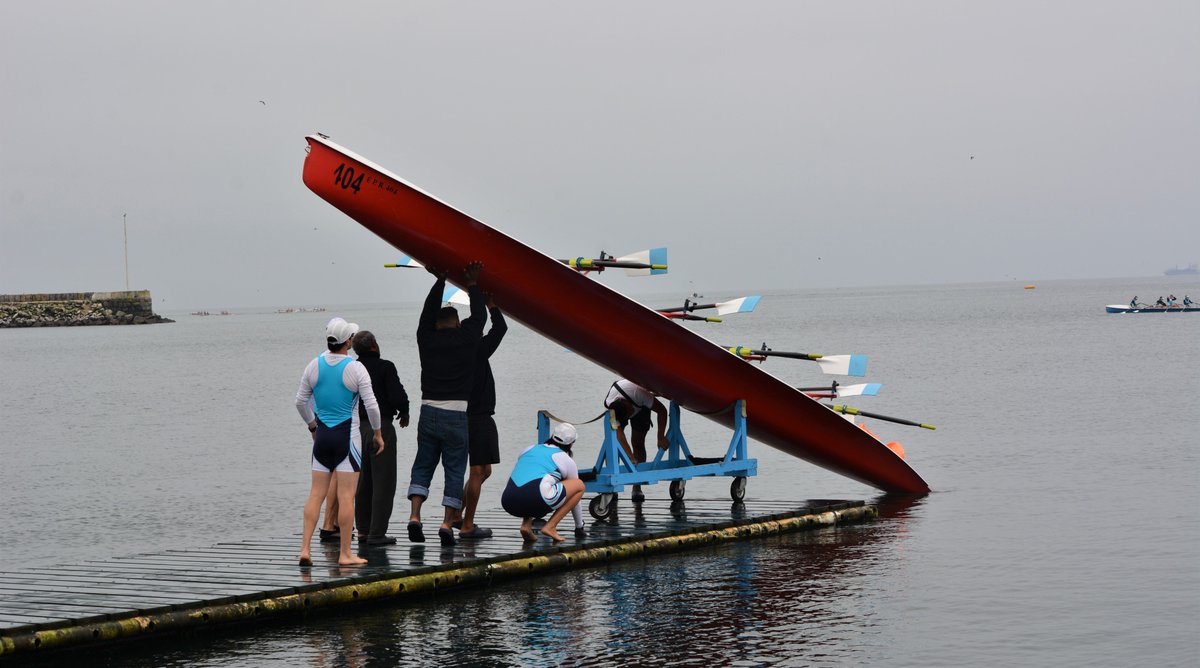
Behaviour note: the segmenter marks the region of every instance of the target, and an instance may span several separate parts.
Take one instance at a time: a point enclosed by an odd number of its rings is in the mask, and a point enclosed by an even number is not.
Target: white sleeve
[[[381,430],[381,415],[377,401],[373,392],[373,387],[369,373],[362,363],[355,361],[348,364],[344,373],[343,381],[347,388],[358,393],[360,400],[366,409],[369,421],[373,430]]]
[[[552,455],[553,460],[561,473],[564,480],[579,479],[578,470],[577,466],[573,459],[565,452],[559,452]],[[576,529],[583,528],[584,526],[581,509],[582,503],[576,503],[572,509],[572,513]]]
[[[562,475],[562,480],[579,479],[578,470],[577,466],[572,458],[565,452],[560,451],[553,454],[552,458]]]
[[[315,385],[317,372],[317,360],[313,359],[306,368],[302,375],[297,393],[295,399],[295,404],[300,415],[306,424],[310,424],[315,418],[311,404],[313,386]]]

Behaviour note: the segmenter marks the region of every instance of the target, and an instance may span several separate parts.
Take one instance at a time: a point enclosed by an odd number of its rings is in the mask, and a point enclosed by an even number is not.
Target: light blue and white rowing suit
[[[579,479],[577,466],[569,454],[556,446],[539,443],[528,447],[519,456],[502,497],[502,505],[509,514],[520,517],[540,517],[552,510],[560,508],[567,498],[562,480]],[[580,505],[576,504],[572,509],[576,528],[583,528],[583,523]]]
[[[373,430],[381,429],[381,416],[373,391],[369,374],[364,365],[348,356],[326,351],[309,363],[302,375],[296,398],[297,409],[306,424],[311,423],[316,415],[317,429],[313,445],[312,470],[325,472],[332,471],[357,472],[360,468],[362,459],[358,422],[358,404],[361,399]]]

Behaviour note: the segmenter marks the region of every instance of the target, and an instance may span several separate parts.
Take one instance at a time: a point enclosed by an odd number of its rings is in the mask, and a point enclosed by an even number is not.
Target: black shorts
[[[361,453],[356,450],[353,444],[351,431],[352,419],[348,419],[332,427],[326,425],[318,418],[317,428],[313,442],[312,457],[314,461],[322,466],[327,471],[335,471],[343,462],[348,461],[353,473],[361,470]]]
[[[468,414],[468,432],[469,466],[478,466],[500,463],[498,435],[496,424],[492,416],[479,414]]]
[[[541,479],[530,481],[523,485],[517,486],[510,477],[502,496],[502,506],[504,510],[515,517],[528,518],[540,518],[553,511],[553,507],[544,500],[540,491]]]
[[[650,415],[650,409],[646,408],[639,408],[638,412],[631,418],[620,421],[620,426],[623,427],[627,424],[632,425],[632,431],[643,433],[648,433],[652,427],[652,423]]]

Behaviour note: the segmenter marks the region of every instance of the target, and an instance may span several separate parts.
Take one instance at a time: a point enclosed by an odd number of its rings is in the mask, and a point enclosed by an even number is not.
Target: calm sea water
[[[1200,315],[1106,315],[1102,305],[1170,292],[1200,296],[1200,280],[1177,278],[1047,282],[1030,291],[1010,283],[768,293],[756,313],[695,329],[721,343],[870,356],[867,380],[884,383],[882,395],[850,402],[860,408],[937,424],[936,433],[867,420],[885,440],[899,440],[935,493],[918,500],[881,499],[876,491],[754,443],[760,469],[747,496],[771,499],[841,498],[878,500],[886,511],[878,522],[564,574],[489,589],[248,630],[233,636],[126,649],[94,660],[137,666],[529,664],[828,665],[1194,665],[1200,653],[1200,419]],[[413,336],[417,304],[331,308],[328,312],[194,317],[179,313],[171,326],[0,331],[0,411],[5,429],[0,445],[0,550],[5,570],[296,532],[308,484],[308,436],[291,403],[301,370],[321,348],[324,320],[339,314],[376,332],[410,392],[420,394]],[[534,439],[537,408],[568,418],[592,418],[613,375],[516,324],[493,361],[500,398],[497,416],[506,463]],[[693,415],[683,425],[697,454],[724,451],[729,432]],[[798,385],[825,383],[815,366],[773,359],[763,368]],[[722,480],[690,483],[688,496],[721,498],[728,492]],[[401,431],[401,486],[406,481],[416,434]],[[500,483],[485,486],[483,503],[498,505]]]

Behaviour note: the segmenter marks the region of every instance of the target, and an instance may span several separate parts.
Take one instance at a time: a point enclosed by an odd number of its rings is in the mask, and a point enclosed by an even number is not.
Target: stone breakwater
[[[153,313],[151,293],[147,290],[134,291],[44,294],[0,295],[0,328],[145,324],[174,322]]]

